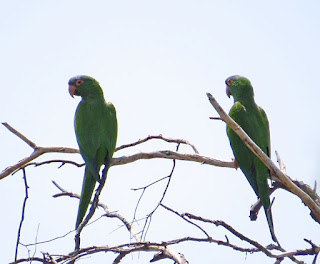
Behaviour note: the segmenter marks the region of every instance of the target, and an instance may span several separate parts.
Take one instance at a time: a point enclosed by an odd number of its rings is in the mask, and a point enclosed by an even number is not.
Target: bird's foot
[[[235,158],[232,158],[232,160],[234,164],[234,168],[237,169],[238,169],[238,166],[236,161]]]

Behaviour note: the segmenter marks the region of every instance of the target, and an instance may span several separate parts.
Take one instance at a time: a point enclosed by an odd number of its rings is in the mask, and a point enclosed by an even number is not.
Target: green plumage
[[[252,86],[249,80],[244,77],[238,76],[231,76],[226,81],[228,96],[232,95],[234,98],[234,104],[230,111],[229,115],[265,153],[270,157],[270,136],[268,119],[263,109],[257,105],[254,100],[254,94]],[[227,125],[227,132],[234,155],[237,164],[245,175],[256,194],[259,197],[264,208],[272,238],[276,242],[278,242],[274,232],[274,228],[270,206],[269,189],[267,179],[269,175],[269,170],[257,156],[248,148],[234,131]]]
[[[102,90],[98,82],[91,77],[82,75],[74,77],[69,80],[69,91],[72,96],[77,95],[83,97],[77,108],[75,116],[75,131],[81,154],[86,164],[84,177],[76,225],[76,229],[80,225],[85,215],[91,200],[96,181],[100,181],[100,176],[99,174],[101,166],[105,163],[108,169],[115,149],[117,134],[117,125],[116,112],[114,106],[110,103],[106,103],[103,94]]]

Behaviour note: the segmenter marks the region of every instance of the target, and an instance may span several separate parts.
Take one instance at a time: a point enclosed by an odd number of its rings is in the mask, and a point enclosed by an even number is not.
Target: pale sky
[[[227,112],[234,102],[225,93],[225,79],[231,75],[240,74],[250,79],[254,88],[256,101],[268,114],[271,130],[272,159],[276,162],[274,151],[278,151],[286,165],[288,174],[292,177],[313,186],[320,174],[318,109],[320,65],[319,1],[90,1],[7,1],[3,3],[0,21],[1,43],[0,62],[2,101],[0,108],[1,122],[7,122],[40,146],[77,147],[73,125],[74,113],[80,98],[72,99],[68,93],[68,80],[75,75],[86,74],[98,80],[103,88],[106,100],[113,102],[117,110],[119,129],[117,145],[127,144],[150,135],[162,134],[167,137],[185,139],[194,144],[202,155],[229,161],[232,155],[223,122],[209,120],[209,116],[218,116],[207,100],[206,91],[211,93]],[[254,193],[240,170],[229,169],[178,161],[164,204],[180,212],[189,212],[214,220],[224,220],[238,230],[265,245],[272,243],[264,214],[260,214],[257,222],[249,222],[249,208],[256,200]],[[68,190],[80,193],[84,168],[53,165],[27,169],[29,196],[21,240],[25,244],[51,239],[71,231],[75,223],[78,201],[67,198],[52,198],[57,191],[50,181],[55,180]],[[131,220],[140,193],[130,190],[145,185],[170,173],[172,161],[148,160],[111,168],[101,199],[113,211],[117,211]],[[276,191],[273,212],[276,232],[282,246],[288,250],[307,248],[304,237],[319,245],[320,227],[309,217],[309,211],[296,196],[284,191]],[[24,193],[22,172],[0,181],[1,243],[3,263],[13,261],[16,239]],[[261,254],[248,255],[215,245],[185,243],[172,247],[177,251],[185,254],[190,263],[275,263]],[[150,241],[159,242],[186,236],[202,236],[199,231],[163,209],[159,209],[153,220],[147,237]],[[82,240],[83,246],[98,245],[113,245],[130,242],[130,237],[124,229],[117,229],[119,222],[104,218],[85,230]],[[1,170],[31,154],[31,148],[4,128],[0,126]],[[74,243],[72,234],[63,239],[29,248],[29,255],[39,255],[43,252],[66,254],[73,250]],[[159,184],[147,192],[137,213],[141,219],[152,209],[161,197],[165,184]],[[169,149],[174,150],[175,146],[156,141],[117,153],[115,157],[136,152]],[[111,263],[115,256],[109,253],[93,256],[78,263]],[[148,263],[153,254],[128,255],[121,263]],[[65,155],[52,154],[42,156],[38,161],[58,158],[81,161],[80,155]],[[224,239],[225,231],[206,226],[215,239]],[[27,250],[21,246],[19,257],[29,256]],[[190,148],[184,147],[180,151],[191,153]],[[248,247],[237,240],[232,238],[234,243]],[[164,260],[160,263],[173,263]],[[97,212],[95,219],[102,213]],[[293,263],[287,260],[281,263]]]

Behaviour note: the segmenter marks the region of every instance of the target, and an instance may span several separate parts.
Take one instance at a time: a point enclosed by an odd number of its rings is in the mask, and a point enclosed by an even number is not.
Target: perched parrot
[[[234,98],[234,104],[230,110],[229,115],[265,153],[266,155],[270,157],[270,136],[268,119],[264,110],[255,103],[253,88],[250,82],[247,78],[236,75],[227,78],[225,82],[227,87],[226,90],[228,98],[231,94]],[[254,191],[259,198],[264,208],[271,235],[273,240],[278,243],[277,239],[275,235],[273,222],[270,205],[269,190],[267,179],[269,175],[269,170],[259,158],[248,148],[234,131],[227,125],[227,133],[235,158],[236,165],[240,168],[246,177]]]
[[[71,96],[81,96],[82,98],[76,110],[74,123],[76,136],[80,151],[86,165],[77,219],[76,224],[76,229],[80,225],[84,217],[89,206],[96,182],[100,182],[100,167],[105,163],[108,170],[115,148],[117,136],[117,121],[115,108],[112,103],[106,103],[102,90],[98,82],[91,77],[83,75],[73,77],[69,81],[69,92]]]

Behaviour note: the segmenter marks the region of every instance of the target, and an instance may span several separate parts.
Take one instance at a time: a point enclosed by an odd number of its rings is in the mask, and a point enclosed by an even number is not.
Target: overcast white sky
[[[104,89],[106,100],[113,102],[117,110],[119,127],[118,145],[132,142],[151,134],[162,134],[168,137],[186,139],[196,145],[201,154],[229,161],[232,155],[223,122],[209,120],[209,116],[217,115],[207,100],[206,92],[211,92],[227,112],[234,102],[225,95],[225,80],[229,75],[239,74],[248,77],[254,86],[256,102],[264,108],[269,118],[271,133],[272,155],[275,162],[274,150],[278,151],[286,164],[288,174],[313,186],[320,174],[318,109],[320,65],[319,1],[313,1],[80,1],[65,1],[7,1],[1,5],[2,13],[0,20],[1,43],[0,56],[1,89],[0,120],[10,124],[39,145],[77,147],[73,126],[74,113],[79,100],[69,97],[67,83],[73,75],[86,74],[96,78]],[[178,162],[165,204],[181,212],[190,212],[207,218],[224,220],[238,230],[266,245],[271,241],[265,217],[261,213],[257,222],[250,222],[248,217],[250,205],[255,201],[255,195],[239,170],[225,169],[185,162]],[[74,227],[78,201],[65,198],[53,199],[52,195],[58,192],[50,181],[55,180],[69,191],[80,192],[84,170],[66,166],[58,170],[55,164],[27,170],[29,194],[26,219],[21,239],[26,244],[49,239],[66,233]],[[167,175],[171,169],[171,161],[154,160],[138,162],[110,169],[107,183],[101,199],[114,211],[118,211],[131,220],[140,193],[130,190]],[[296,197],[283,191],[276,191],[273,212],[276,232],[281,243],[287,250],[308,247],[303,238],[310,239],[319,244],[320,228],[309,216],[309,212]],[[1,257],[5,263],[13,260],[17,232],[24,195],[23,176],[19,173],[0,181],[0,209]],[[185,254],[190,263],[255,263],[262,260],[269,264],[262,254],[246,255],[214,245],[192,245],[187,243],[173,248]],[[201,236],[199,232],[163,210],[159,210],[153,221],[147,238],[156,242],[190,235]],[[88,229],[83,236],[83,246],[128,243],[130,238],[123,229],[117,230],[118,222],[104,218]],[[0,127],[0,170],[31,154],[31,149],[4,128]],[[36,255],[42,251],[65,254],[73,249],[73,234],[66,238],[50,244],[38,245]],[[139,218],[146,215],[160,199],[164,183],[148,191],[138,212]],[[171,145],[155,142],[115,154],[119,156],[129,153],[162,149],[175,149]],[[152,255],[143,254],[125,258],[123,263],[147,263]],[[104,254],[78,263],[111,261],[115,256]],[[39,159],[63,158],[81,161],[81,156],[50,154]],[[210,227],[217,239],[224,239],[225,233]],[[21,249],[20,257],[27,256],[27,249]],[[182,148],[182,152],[191,152],[190,148]],[[30,247],[32,256],[35,249]]]

